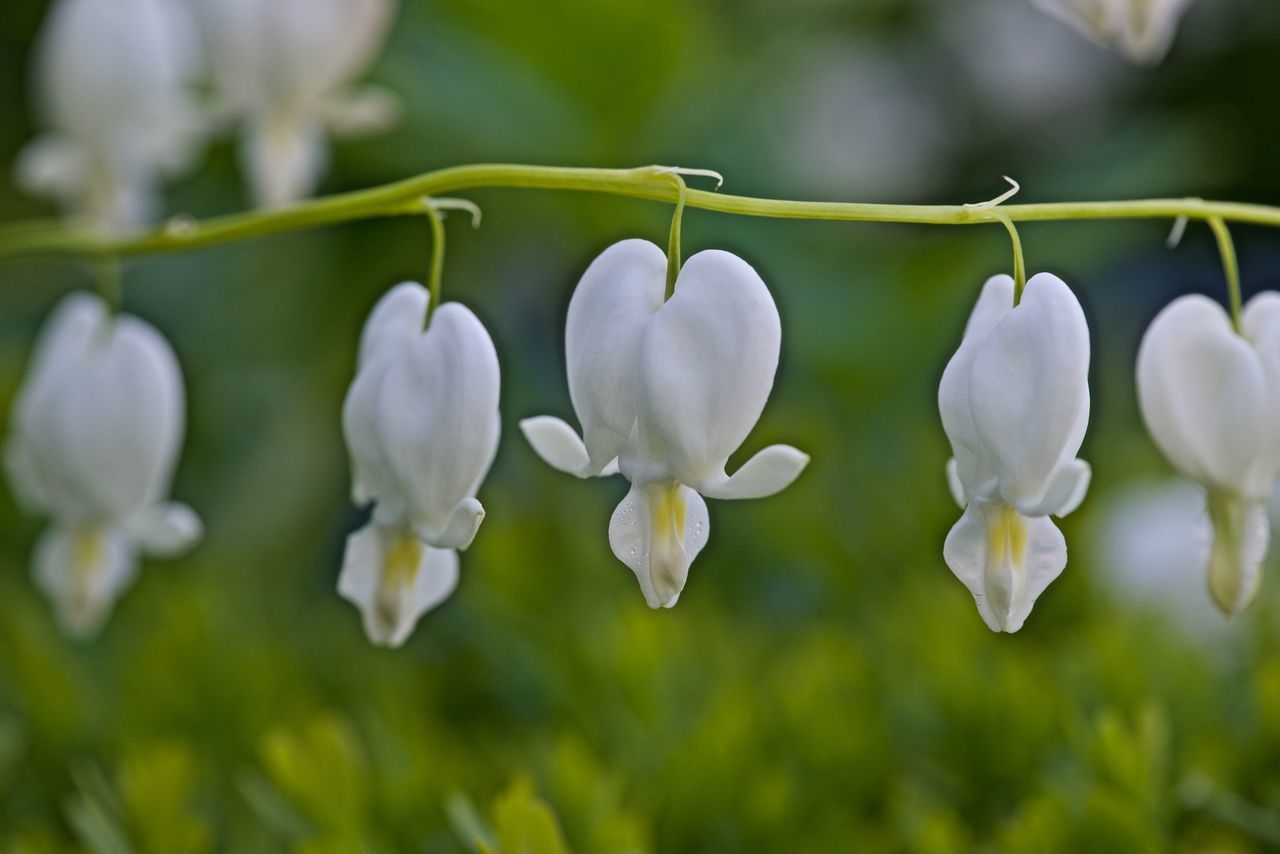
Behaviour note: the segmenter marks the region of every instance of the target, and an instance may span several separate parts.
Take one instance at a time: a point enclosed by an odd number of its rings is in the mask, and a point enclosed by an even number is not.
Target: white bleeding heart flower
[[[182,5],[171,0],[57,0],[39,35],[34,72],[37,111],[45,131],[18,154],[15,179],[31,193],[57,198],[72,214],[84,217],[97,230],[117,232],[143,224],[154,215],[160,180],[189,166],[201,139],[202,121],[189,87],[201,68],[198,36]]]
[[[614,554],[636,574],[649,607],[672,607],[684,588],[690,564],[709,539],[709,519],[703,496],[726,499],[763,497],[781,491],[797,477],[810,458],[795,448],[778,444],[762,450],[730,476],[724,471],[728,459],[755,426],[770,393],[780,353],[781,325],[775,303],[759,275],[742,259],[723,251],[704,251],[689,258],[678,275],[673,296],[664,302],[668,258],[660,248],[645,240],[625,240],[606,249],[586,270],[569,304],[566,332],[567,369],[571,400],[583,428],[582,438],[561,419],[545,416],[523,420],[520,427],[537,453],[553,467],[584,478],[622,472],[632,487],[612,516],[608,537]]]
[[[52,526],[44,533],[35,551],[34,573],[37,584],[53,600],[61,623],[69,633],[85,636],[97,631],[121,593],[135,580],[138,552],[171,557],[190,547],[201,536],[201,521],[189,507],[166,500],[184,432],[184,390],[180,369],[171,347],[155,329],[131,315],[112,317],[105,303],[94,295],[78,294],[64,298],[42,331],[27,378],[16,399],[4,458],[15,494],[31,510],[50,517]]]
[[[458,581],[458,551],[469,547],[485,514],[475,495],[494,459],[499,439],[499,367],[495,348],[485,328],[470,310],[457,303],[446,303],[433,310],[427,323],[429,292],[417,283],[403,283],[390,290],[373,309],[362,332],[357,372],[344,403],[343,429],[352,462],[354,503],[374,503],[371,522],[348,539],[339,585],[339,593],[361,609],[367,635],[375,643],[391,646],[403,644],[422,615],[448,597]]]
[[[1015,632],[1021,628],[1039,595],[1064,569],[1067,557],[1065,539],[1048,516],[1066,516],[1082,502],[1091,474],[1088,464],[1076,458],[1087,427],[1090,405],[1087,377],[1090,355],[1088,329],[1081,306],[1065,283],[1050,274],[1038,274],[1027,283],[1020,304],[1014,305],[1014,281],[1008,276],[994,276],[985,285],[967,325],[962,344],[945,368],[939,391],[939,411],[954,454],[946,469],[951,490],[965,513],[947,536],[943,553],[947,565],[972,593],[983,619],[993,631]]]
[[[1178,23],[1193,0],[1033,0],[1035,5],[1067,23],[1098,44],[1118,50],[1134,63],[1151,64],[1159,62],[1167,53],[1176,34]]]
[[[352,84],[374,61],[385,39],[396,7],[390,0],[197,0],[204,26],[221,113],[242,123],[241,160],[258,205],[280,207],[312,194],[324,171],[328,157],[327,138],[330,134],[352,136],[378,132],[393,124],[398,112],[397,100],[389,92],[375,87],[358,87]]]
[[[1244,309],[1240,334],[1235,331],[1226,312],[1216,303],[1200,295],[1180,297],[1160,312],[1143,338],[1137,361],[1137,389],[1142,416],[1155,442],[1174,467],[1203,486],[1207,493],[1207,511],[1214,532],[1208,570],[1209,589],[1219,608],[1230,617],[1242,612],[1256,593],[1269,537],[1267,504],[1280,471],[1280,309],[1280,292],[1258,294]]]

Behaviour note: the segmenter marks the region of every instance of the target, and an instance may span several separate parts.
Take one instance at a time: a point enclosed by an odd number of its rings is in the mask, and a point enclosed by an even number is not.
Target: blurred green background
[[[630,572],[610,555],[606,530],[622,481],[580,482],[552,471],[527,448],[514,423],[531,414],[571,415],[563,370],[563,317],[573,284],[592,256],[621,237],[664,239],[670,208],[650,202],[519,190],[468,193],[486,213],[478,232],[451,218],[444,288],[486,322],[502,357],[504,439],[480,498],[489,511],[455,594],[397,651],[374,649],[335,587],[344,537],[357,527],[338,416],[364,314],[392,283],[425,275],[429,233],[421,221],[374,221],[125,265],[125,307],[164,330],[184,363],[190,427],[173,494],[203,514],[208,538],[185,560],[148,563],[97,640],[66,640],[29,579],[29,552],[41,527],[0,490],[0,851],[467,851],[486,833],[509,850],[554,851],[558,834],[576,851],[1259,851],[1280,849],[1280,583],[1272,560],[1258,601],[1236,622],[1197,623],[1167,603],[1170,586],[1199,598],[1202,582],[1107,557],[1108,496],[1168,471],[1140,427],[1131,370],[1140,330],[1178,292],[1224,293],[1211,238],[1194,227],[1177,250],[1164,249],[1167,223],[1040,223],[1022,228],[1030,269],[1059,273],[1076,287],[1094,328],[1094,419],[1082,453],[1096,471],[1090,500],[1062,525],[1073,557],[1017,636],[992,635],[940,558],[943,537],[960,514],[947,493],[935,388],[983,279],[1009,265],[1003,230],[767,221],[688,211],[685,251],[721,246],[749,258],[771,286],[784,320],[783,360],[770,406],[739,458],[777,440],[796,444],[814,459],[795,486],[768,501],[712,502],[713,535],[674,611],[649,611]],[[1203,1],[1192,7],[1169,59],[1155,70],[1131,67],[1020,0],[404,0],[389,45],[370,77],[402,96],[405,119],[385,136],[338,145],[324,191],[356,188],[447,165],[493,160],[606,167],[669,163],[722,170],[728,192],[793,198],[939,202],[977,201],[1000,193],[1002,173],[1022,181],[1022,202],[1184,194],[1280,202],[1280,6],[1266,0]],[[63,293],[92,285],[91,270],[73,259],[33,259],[0,266],[0,413],[7,413],[41,320]],[[45,3],[0,3],[0,163],[32,135],[27,59]],[[168,212],[205,216],[246,207],[232,145],[221,141],[167,195]],[[1236,229],[1247,293],[1280,285],[1280,234]],[[0,176],[0,218],[48,215]],[[1146,587],[1118,583],[1135,570],[1153,577]]]

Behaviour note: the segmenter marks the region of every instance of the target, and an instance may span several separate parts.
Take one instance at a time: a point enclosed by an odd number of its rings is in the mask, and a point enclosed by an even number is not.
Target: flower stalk
[[[1222,217],[1212,216],[1207,221],[1215,236],[1222,262],[1228,291],[1230,314],[1233,328],[1237,334],[1242,334],[1242,297],[1237,257],[1230,231]]]
[[[183,217],[184,228],[161,227],[123,237],[108,237],[76,225],[53,225],[46,222],[19,222],[0,227],[0,258],[34,254],[102,254],[131,255],[186,251],[362,219],[421,213],[420,198],[483,188],[533,189],[590,192],[671,203],[678,203],[680,192],[664,171],[651,167],[604,169],[502,164],[477,164],[447,168],[372,188],[318,198],[281,208],[193,220]],[[1086,220],[1161,219],[1217,220],[1280,227],[1280,207],[1189,198],[1000,205],[998,209],[971,205],[908,205],[763,199],[687,188],[684,199],[688,207],[736,215],[793,219],[947,225],[970,225],[1000,222],[1002,216],[1013,222]]]
[[[664,299],[670,300],[674,293],[676,281],[682,264],[681,239],[682,227],[682,219],[687,197],[687,184],[677,172],[670,175],[677,188],[678,195],[675,205],[671,223],[668,243],[666,284]]]
[[[109,254],[98,255],[94,260],[94,276],[96,289],[113,314],[119,313],[122,307],[122,278],[121,265],[118,258]]]
[[[443,224],[443,212],[451,210],[463,210],[471,215],[473,228],[479,228],[482,216],[480,208],[469,200],[453,198],[436,198],[424,197],[413,207],[427,217],[431,233],[430,257],[428,271],[428,287],[429,301],[426,308],[425,323],[429,324],[431,314],[441,301],[444,257],[446,240]]]
[[[424,326],[429,324],[432,313],[440,303],[445,249],[445,233],[440,211],[432,200],[425,200],[423,208],[430,227],[431,236],[430,257],[428,272],[428,291],[429,297],[425,313]]]
[[[1025,288],[1027,279],[1025,259],[1023,249],[1018,230],[1014,224],[1008,217],[1001,214],[999,219],[1007,231],[1011,240],[1013,259],[1013,268],[1014,288],[1013,301],[1015,306],[1019,305]]]

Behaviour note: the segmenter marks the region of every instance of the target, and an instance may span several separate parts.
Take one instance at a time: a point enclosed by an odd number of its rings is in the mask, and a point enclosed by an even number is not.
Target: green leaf
[[[532,784],[527,777],[516,777],[496,800],[492,810],[493,824],[497,838],[497,848],[491,854],[568,854],[568,849],[555,816],[549,806],[536,796]],[[481,845],[481,851],[490,852],[488,846]]]

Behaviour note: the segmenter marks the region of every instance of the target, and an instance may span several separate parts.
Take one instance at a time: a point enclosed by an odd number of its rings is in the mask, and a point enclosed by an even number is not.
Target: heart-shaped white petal
[[[1158,314],[1142,340],[1137,359],[1137,392],[1143,418],[1157,445],[1174,466],[1188,476],[1213,489],[1260,498],[1269,494],[1276,472],[1263,471],[1269,395],[1267,377],[1260,358],[1248,341],[1235,333],[1225,312],[1213,301],[1194,294],[1177,299]]]
[[[150,505],[166,494],[184,431],[184,391],[177,361],[167,342],[153,328],[134,318],[123,316],[114,321],[106,341],[92,349],[85,364],[75,374],[76,382],[66,384],[65,392],[52,401],[50,438],[66,455],[84,495],[90,497],[97,517],[123,520],[138,509]]]
[[[393,0],[275,0],[267,4],[256,0],[200,0],[196,5],[207,42],[215,80],[220,96],[257,115],[313,111],[322,97],[349,82],[372,62],[383,41],[395,7]]]
[[[86,293],[75,293],[60,301],[42,330],[34,350],[27,376],[15,399],[11,432],[6,443],[6,466],[15,491],[20,499],[33,510],[50,514],[60,502],[65,506],[67,499],[59,500],[59,486],[63,480],[56,468],[63,458],[60,453],[50,454],[42,435],[47,429],[50,395],[58,395],[61,386],[67,373],[74,374],[86,360],[86,355],[94,342],[104,335],[109,320],[106,306],[100,298]]]
[[[357,380],[352,386],[344,403],[343,416],[344,433],[352,459],[352,499],[357,504],[365,504],[380,494],[390,506],[382,508],[382,513],[391,517],[404,517],[403,503],[393,497],[395,490],[386,473],[388,465],[383,457],[374,426],[377,413],[377,397],[390,359],[404,353],[423,332],[429,300],[428,290],[414,282],[404,282],[391,289],[375,304],[362,330],[357,363]]]
[[[376,500],[375,518],[383,525],[410,524],[428,543],[439,548],[464,548],[471,540],[484,514],[474,495],[493,460],[499,436],[499,368],[493,343],[475,315],[458,303],[447,303],[434,310],[428,329],[397,353],[374,359],[357,373],[344,407],[344,430],[356,473],[356,497]]]
[[[575,474],[596,474],[611,461],[619,457],[630,442],[635,429],[640,352],[646,327],[663,304],[667,263],[665,253],[649,241],[634,239],[615,243],[594,260],[577,285],[569,306],[566,327],[566,359],[570,396],[583,429],[583,438],[591,465]]]
[[[377,432],[381,391],[390,364],[388,360],[359,370],[345,398],[342,413],[343,432],[351,462],[352,480],[352,501],[359,506],[378,500],[379,510],[388,524],[404,519],[407,511],[404,498],[400,495],[390,473],[393,463],[386,457]]]
[[[974,422],[995,465],[1001,496],[1024,514],[1042,504],[1061,467],[1070,463],[1078,451],[1087,426],[1090,402],[1087,380],[1090,352],[1088,329],[1082,309],[1071,290],[1058,277],[1041,273],[1028,281],[1020,303],[996,324],[975,355],[972,366],[970,398]]]
[[[65,520],[116,524],[165,496],[184,431],[184,393],[180,370],[169,343],[149,325],[127,315],[109,321],[96,298],[73,297],[55,315],[33,362],[32,376],[17,404],[9,457],[21,491],[45,512]]]
[[[408,281],[396,285],[380,298],[371,311],[361,332],[357,364],[360,369],[380,358],[399,354],[423,333],[430,298],[428,290],[416,282]]]
[[[956,476],[961,484],[976,485],[995,476],[994,466],[973,417],[970,396],[972,367],[975,356],[994,328],[1013,308],[1014,282],[1009,275],[990,277],[984,285],[966,326],[962,343],[946,366],[940,383],[938,402],[944,430],[953,448]],[[958,499],[963,507],[966,501]]]
[[[636,483],[671,479],[691,485],[722,483],[727,458],[740,446],[758,420],[772,388],[780,351],[781,325],[775,303],[760,276],[744,260],[724,251],[710,250],[691,256],[679,273],[673,297],[657,312],[645,333],[640,362],[640,393],[637,420],[640,450],[637,469],[630,478]]]
[[[696,491],[677,484],[652,484],[642,487],[634,486],[615,510],[610,522],[609,539],[614,555],[635,573],[650,608],[671,607],[675,605],[687,581],[689,566],[705,545],[709,536],[709,517],[705,503]]]
[[[1048,517],[1026,518],[1005,503],[996,502],[980,504],[971,503],[949,534],[944,545],[944,558],[949,568],[970,591],[986,624],[995,632],[1016,632],[1022,627],[1039,595],[1065,568],[1067,557],[1065,539]]]
[[[1269,291],[1257,294],[1244,308],[1242,319],[1242,332],[1253,346],[1261,364],[1266,384],[1264,422],[1274,428],[1263,431],[1261,454],[1254,468],[1254,490],[1272,489],[1275,478],[1280,474],[1280,431],[1273,426],[1280,425],[1280,293]]]
[[[444,601],[456,587],[459,575],[459,563],[456,551],[429,547],[404,529],[390,529],[371,523],[348,537],[338,588],[341,595],[360,609],[366,634],[374,644],[392,647],[400,646],[410,635],[421,616]]]
[[[190,82],[199,65],[198,37],[183,6],[162,0],[119,0],[105,4],[97,0],[58,0],[39,38],[37,65],[40,99],[49,119],[74,138],[116,150],[132,137],[141,141],[143,128],[129,127],[129,122],[162,117],[162,111],[182,95],[181,88]]]

